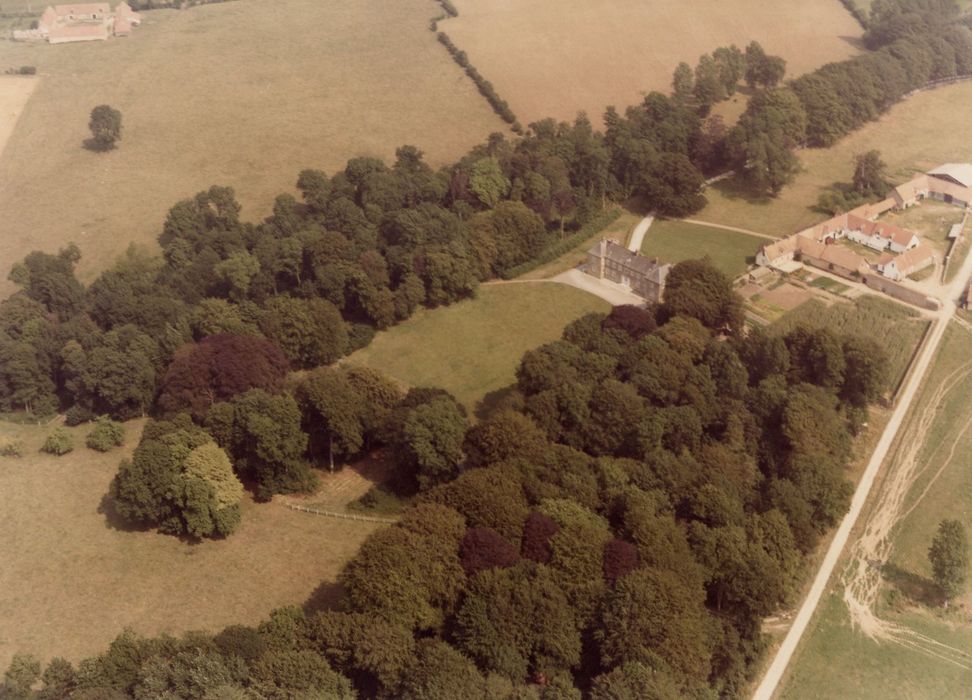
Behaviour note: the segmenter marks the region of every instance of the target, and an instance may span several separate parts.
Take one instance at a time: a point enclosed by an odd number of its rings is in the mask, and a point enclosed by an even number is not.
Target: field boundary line
[[[287,502],[283,504],[292,510],[341,519],[388,524],[398,523],[397,519],[381,518],[380,517],[359,515],[351,513],[343,513],[326,509],[303,506]]]

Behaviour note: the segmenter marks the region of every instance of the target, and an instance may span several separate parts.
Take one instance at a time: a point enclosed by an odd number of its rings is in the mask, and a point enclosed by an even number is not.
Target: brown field
[[[784,236],[830,217],[813,209],[821,193],[834,183],[848,183],[852,179],[855,155],[877,148],[888,167],[888,176],[894,185],[908,180],[917,172],[923,172],[945,162],[972,162],[972,122],[968,118],[972,103],[972,83],[967,82],[917,94],[895,106],[877,121],[866,125],[829,149],[808,149],[797,152],[802,168],[792,184],[784,188],[777,198],[754,203],[734,192],[731,182],[721,182],[707,189],[708,206],[695,216],[699,219],[756,230],[767,234]]]
[[[769,3],[758,0],[609,0],[597,3],[567,2],[563,0],[455,0],[460,16],[439,24],[511,106],[523,124],[549,116],[570,120],[582,109],[597,121],[608,104],[623,108],[639,101],[644,91],[669,90],[673,70],[680,60],[695,65],[700,54],[734,42],[742,48],[752,40],[759,40],[767,51],[787,58],[789,75],[796,76],[831,61],[841,60],[855,54],[862,29],[837,0],[779,0]]]
[[[6,143],[12,133],[22,111],[37,84],[37,78],[25,76],[0,76],[0,154],[2,154]]]
[[[810,300],[813,296],[810,292],[790,284],[786,283],[768,291],[763,295],[763,299],[767,302],[785,311],[789,311]]]
[[[103,455],[83,447],[83,438],[90,426],[73,428],[76,450],[60,459],[37,452],[49,428],[0,423],[0,438],[22,438],[27,447],[24,458],[0,458],[0,492],[5,496],[0,520],[0,668],[5,668],[14,652],[29,652],[45,660],[57,654],[73,661],[100,652],[126,626],[142,634],[177,633],[192,629],[216,630],[232,623],[255,624],[278,606],[333,599],[337,572],[378,525],[300,513],[284,507],[279,496],[268,505],[245,501],[242,527],[227,540],[191,544],[152,532],[130,532],[112,528],[98,509],[119,461],[133,450],[142,423],[128,423],[126,447]],[[372,484],[363,478],[346,479],[341,473],[325,478],[320,494],[326,494],[332,477],[348,501],[358,497]]]
[[[291,190],[302,168],[339,169],[350,156],[369,155],[392,159],[396,147],[408,143],[420,147],[434,166],[449,162],[504,125],[427,28],[439,6],[428,0],[368,3],[339,0],[239,0],[231,3],[149,12],[130,38],[54,46],[0,41],[0,66],[36,65],[41,79],[0,160],[0,297],[12,291],[5,277],[10,264],[34,249],[54,250],[72,240],[82,248],[81,276],[88,281],[132,241],[152,245],[167,211],[175,202],[213,184],[233,185],[243,205],[245,219],[265,217],[276,194]],[[123,113],[123,137],[116,151],[96,154],[82,147],[91,108],[106,102]]]

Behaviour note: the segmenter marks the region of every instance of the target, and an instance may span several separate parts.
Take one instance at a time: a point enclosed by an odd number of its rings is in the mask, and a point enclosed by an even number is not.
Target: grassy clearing
[[[608,310],[609,304],[581,290],[555,283],[513,283],[488,285],[480,288],[477,298],[434,310],[422,310],[405,322],[377,335],[371,344],[348,358],[348,362],[376,368],[411,386],[436,386],[449,390],[471,411],[486,394],[506,387],[515,380],[515,371],[523,352],[558,338],[567,323],[587,313]]]
[[[654,222],[645,237],[641,251],[644,255],[656,257],[663,261],[674,263],[693,258],[698,258],[708,255],[716,266],[732,278],[742,275],[754,259],[756,250],[767,241],[756,237],[732,231],[678,221],[663,220]]]
[[[893,530],[893,543],[880,616],[953,648],[972,650],[972,588],[946,612],[922,604],[921,593],[931,588],[927,549],[940,520],[945,517],[959,518],[972,529],[972,435],[968,434],[972,418],[972,406],[967,399],[972,388],[972,366],[968,365],[972,334],[954,323],[948,330],[931,372],[908,419],[934,411],[936,417],[925,435],[919,459],[922,468],[905,499],[905,514]],[[840,597],[840,585],[835,583],[835,593],[826,600],[796,659],[780,697],[789,699],[847,697],[881,700],[888,698],[965,698],[972,683],[972,671],[891,642],[877,644],[851,629],[846,609]],[[935,395],[937,388],[951,379],[959,380],[943,400]]]
[[[928,323],[916,310],[875,295],[864,295],[853,303],[840,303],[829,306],[818,300],[811,300],[788,313],[772,326],[774,332],[785,333],[799,323],[815,327],[827,327],[838,333],[858,335],[878,340],[888,353],[891,369],[891,386],[896,387],[900,381]]]
[[[889,176],[895,184],[909,179],[914,173],[927,170],[945,162],[972,162],[972,123],[967,117],[972,101],[972,83],[964,83],[917,94],[894,107],[878,121],[869,124],[828,149],[806,149],[798,153],[803,169],[776,199],[755,202],[735,193],[731,181],[718,182],[707,190],[708,205],[696,218],[785,236],[827,218],[826,214],[812,210],[822,192],[834,183],[851,181],[854,156],[872,149],[878,149],[889,168]]]
[[[102,455],[83,446],[90,424],[67,429],[74,437],[75,451],[59,458],[37,452],[53,425],[46,427],[0,423],[0,438],[23,440],[26,449],[24,458],[0,458],[0,492],[5,496],[0,515],[0,655],[0,667],[6,668],[12,655],[21,650],[45,659],[58,654],[73,661],[98,653],[126,626],[148,635],[166,632],[176,634],[192,629],[215,630],[232,623],[255,624],[277,606],[332,600],[337,593],[336,575],[368,535],[380,525],[308,515],[290,510],[276,501],[265,505],[244,501],[242,527],[228,539],[190,545],[170,536],[113,529],[99,510],[119,460],[130,455],[140,436],[142,421],[126,423],[126,446]]]
[[[54,250],[72,240],[82,248],[81,275],[88,280],[121,253],[129,241],[153,245],[167,211],[175,202],[215,183],[234,186],[249,220],[267,215],[275,195],[292,191],[299,170],[315,166],[332,173],[353,156],[378,156],[391,160],[398,145],[412,144],[422,149],[433,166],[451,162],[492,132],[506,128],[427,28],[438,7],[427,0],[402,0],[392,3],[318,2],[314,0],[241,1],[148,13],[130,38],[57,46],[0,41],[0,66],[37,65],[40,81],[0,159],[0,222],[0,297],[12,291],[6,276],[9,265],[34,249]],[[113,153],[93,153],[82,147],[91,108],[106,102],[123,113],[123,138]]]
[[[733,42],[742,47],[757,39],[769,53],[782,55],[787,61],[788,75],[795,76],[832,61],[839,61],[854,54],[862,29],[837,0],[823,2],[735,0],[714,3],[701,0],[654,0],[648,4],[623,0],[565,4],[560,0],[456,0],[460,17],[439,24],[494,86],[524,124],[546,117],[571,120],[582,109],[598,121],[608,104],[622,109],[641,100],[642,93],[652,90],[670,91],[672,72],[680,60],[695,65],[699,55]]]

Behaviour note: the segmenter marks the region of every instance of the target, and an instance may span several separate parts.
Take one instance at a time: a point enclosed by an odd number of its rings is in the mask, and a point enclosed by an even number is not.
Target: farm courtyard
[[[0,667],[6,668],[15,652],[31,653],[44,660],[60,655],[74,662],[102,651],[127,626],[144,635],[203,629],[215,631],[229,624],[257,624],[274,608],[335,597],[337,573],[378,524],[329,518],[295,511],[283,506],[279,496],[271,503],[256,504],[248,496],[243,502],[243,520],[239,530],[226,540],[188,544],[170,535],[115,529],[99,510],[120,459],[130,456],[141,433],[142,421],[126,423],[126,446],[104,454],[83,447],[89,424],[68,429],[75,441],[75,451],[59,458],[37,452],[50,428],[0,422],[0,438],[22,440],[26,448],[22,458],[0,458],[0,489],[6,500],[0,516]],[[359,497],[368,484],[356,492],[343,492],[347,501]],[[320,492],[327,492],[332,476],[326,476]]]
[[[438,6],[427,0],[398,0],[393,3],[352,3],[333,0],[240,0],[230,3],[147,12],[135,36],[104,42],[58,45],[0,42],[0,66],[36,65],[38,84],[0,157],[0,219],[4,223],[0,245],[0,298],[14,290],[5,277],[11,264],[36,248],[52,252],[74,240],[81,248],[80,276],[87,282],[133,242],[152,246],[171,205],[214,184],[234,186],[249,221],[266,216],[277,194],[293,191],[299,170],[316,167],[332,173],[355,155],[393,159],[395,148],[407,143],[419,147],[434,167],[451,161],[504,125],[427,28]],[[83,148],[91,108],[107,103],[123,112],[123,136],[116,151],[97,154]]]
[[[640,101],[643,94],[651,90],[670,91],[673,68],[682,60],[694,65],[700,55],[734,42],[741,47],[757,39],[769,53],[785,57],[788,76],[796,76],[829,62],[844,60],[857,52],[862,28],[837,0],[777,0],[769,4],[758,0],[725,0],[716,3],[699,0],[611,0],[595,3],[570,3],[566,12],[563,0],[454,0],[460,15],[439,25],[470,58],[471,62],[493,83],[524,125],[546,117],[571,120],[582,110],[597,124],[608,104],[623,109]]]

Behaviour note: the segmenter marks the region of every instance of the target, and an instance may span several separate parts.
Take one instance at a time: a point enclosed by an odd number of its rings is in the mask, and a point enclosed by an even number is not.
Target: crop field
[[[687,259],[698,258],[708,255],[715,265],[732,279],[746,272],[760,246],[769,241],[754,236],[727,230],[679,221],[660,220],[654,222],[646,234],[641,249],[643,255],[656,257],[665,262],[676,263]]]
[[[855,54],[862,29],[837,0],[821,0],[809,3],[798,0],[779,0],[769,3],[752,0],[709,2],[702,0],[611,0],[595,3],[564,2],[560,0],[455,0],[460,16],[440,23],[439,28],[446,32],[509,103],[523,125],[547,117],[570,120],[582,109],[598,124],[608,104],[622,109],[639,101],[644,93],[653,90],[669,91],[673,69],[682,60],[694,66],[700,55],[732,42],[742,47],[757,39],[768,52],[785,57],[789,76],[796,76],[828,62],[838,61]]]
[[[100,652],[126,626],[142,634],[179,633],[193,629],[217,630],[229,624],[256,624],[278,606],[333,600],[337,596],[336,575],[366,537],[380,525],[300,513],[284,507],[277,499],[264,505],[245,500],[241,528],[226,540],[188,544],[168,535],[115,529],[99,510],[119,460],[130,455],[143,425],[138,421],[126,424],[126,446],[104,455],[82,446],[89,425],[68,429],[74,437],[75,451],[59,458],[37,452],[50,428],[0,423],[0,438],[22,439],[26,448],[24,458],[0,458],[0,492],[5,496],[0,516],[0,668],[6,668],[13,653],[29,652],[45,660],[56,654],[73,661]],[[346,494],[349,500],[362,495],[360,491]]]
[[[367,3],[332,0],[239,0],[229,3],[149,12],[130,38],[59,46],[0,41],[0,66],[36,65],[40,81],[0,159],[0,218],[4,229],[0,242],[0,297],[12,291],[5,277],[10,264],[34,249],[55,250],[72,240],[82,248],[81,276],[88,281],[133,242],[153,245],[167,211],[176,202],[214,184],[233,185],[244,208],[242,217],[253,220],[267,215],[276,194],[293,191],[299,170],[312,167],[332,173],[353,156],[379,156],[391,160],[397,147],[409,143],[423,150],[434,167],[454,160],[492,132],[506,128],[427,27],[438,6],[426,0]],[[123,113],[123,136],[115,152],[97,153],[84,149],[90,110],[98,104],[111,104]]]
[[[874,295],[865,295],[853,302],[837,303],[829,306],[816,299],[804,303],[788,313],[771,327],[774,332],[784,333],[799,324],[815,327],[826,327],[838,333],[856,335],[877,339],[888,353],[891,370],[891,388],[896,387],[904,373],[928,323],[918,312],[908,307]]]
[[[25,76],[0,76],[0,154],[2,154],[5,146],[23,109],[30,97],[37,83],[37,78]]]
[[[904,428],[928,421],[916,453],[903,446],[882,469],[900,468],[902,459],[916,454],[915,477],[902,502],[901,516],[891,533],[892,547],[888,561],[884,564],[882,588],[877,599],[876,612],[896,632],[889,639],[871,640],[853,628],[842,598],[844,580],[832,581],[833,592],[824,602],[814,626],[808,632],[780,697],[790,700],[840,696],[879,700],[890,698],[966,698],[972,682],[972,586],[967,586],[964,594],[944,611],[931,580],[927,549],[941,518],[957,518],[972,531],[972,406],[967,399],[972,388],[972,366],[968,363],[972,332],[954,324],[947,333],[931,371]]]
[[[906,181],[914,175],[946,162],[972,162],[972,122],[967,118],[972,105],[972,83],[962,83],[916,94],[895,106],[879,120],[863,127],[829,149],[807,149],[797,152],[803,168],[792,184],[784,188],[777,198],[755,201],[736,190],[732,181],[722,181],[707,189],[708,206],[696,215],[699,219],[746,228],[772,235],[784,236],[830,217],[814,209],[819,195],[835,183],[848,183],[852,179],[855,155],[877,149],[888,166],[888,175],[894,185]]]
[[[565,285],[549,282],[512,282],[480,286],[477,298],[434,310],[422,310],[403,323],[377,335],[371,345],[349,356],[348,362],[376,368],[411,386],[435,386],[448,390],[472,412],[478,401],[491,392],[504,388],[515,381],[515,371],[524,352],[559,338],[565,324],[587,313],[608,311],[610,305],[591,294]]]

